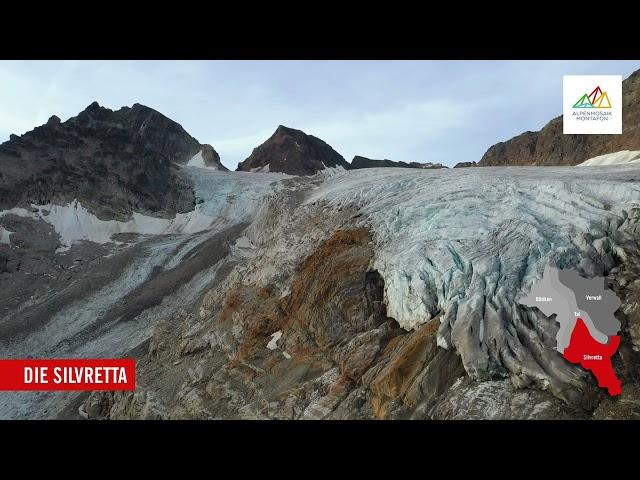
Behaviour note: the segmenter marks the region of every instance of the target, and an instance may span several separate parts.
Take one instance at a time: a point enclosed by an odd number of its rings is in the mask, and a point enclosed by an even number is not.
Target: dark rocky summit
[[[125,219],[134,211],[164,216],[191,210],[194,204],[193,192],[187,176],[181,173],[177,164],[184,164],[201,150],[210,162],[219,163],[219,157],[212,147],[201,144],[178,124],[151,108],[138,104],[113,111],[94,102],[78,115],[63,123],[54,115],[43,125],[21,136],[11,135],[10,140],[0,145],[0,209],[48,203],[65,204],[75,199],[102,219]]]
[[[453,168],[461,168],[476,167],[479,165],[474,161],[470,162],[460,162],[456,164]]]
[[[553,119],[538,132],[525,132],[507,141],[498,143],[489,148],[480,161],[478,166],[498,166],[503,165],[510,166],[533,165],[545,166],[558,165],[575,165],[599,155],[625,150],[640,150],[640,69],[623,81],[623,133],[619,135],[581,135],[577,134],[565,135],[561,132],[563,128],[562,116]]]
[[[380,160],[371,159],[356,155],[351,162],[351,169],[372,168],[388,167],[403,168],[435,169],[444,168],[448,168],[438,163],[428,163],[410,162],[410,163],[399,161],[393,161],[388,159]]]
[[[265,142],[254,149],[250,156],[238,165],[237,171],[259,171],[280,172],[292,175],[312,175],[323,169],[341,166],[345,169],[350,169],[349,163],[327,143],[320,139],[301,131],[280,125],[272,136]]]

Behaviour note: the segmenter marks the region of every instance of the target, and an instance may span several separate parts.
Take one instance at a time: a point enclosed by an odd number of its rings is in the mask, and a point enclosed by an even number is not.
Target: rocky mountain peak
[[[294,129],[283,125],[279,125],[274,133],[282,135],[285,134],[304,133],[299,130]]]
[[[9,208],[18,205],[57,203],[65,204],[76,199],[101,219],[126,218],[132,211],[167,216],[193,209],[194,199],[190,182],[175,164],[185,164],[201,151],[205,161],[223,170],[219,157],[211,145],[202,145],[177,123],[152,108],[139,104],[114,110],[100,106],[96,101],[76,116],[64,122],[54,115],[46,123],[19,137],[12,134],[9,141],[0,145],[0,171],[7,173],[0,180],[0,208]]]
[[[60,118],[55,115],[52,115],[48,120],[46,124],[50,126],[60,124],[61,122]]]
[[[348,162],[328,144],[319,138],[309,135],[302,131],[281,125],[279,125],[273,135],[261,145],[255,148],[250,156],[238,165],[237,171],[272,172],[280,172],[295,175],[312,175],[323,169],[340,166],[346,169],[350,167]]]
[[[68,120],[68,122],[87,126],[92,125],[96,122],[107,120],[113,113],[113,111],[107,108],[100,106],[98,102],[94,101],[75,117]]]

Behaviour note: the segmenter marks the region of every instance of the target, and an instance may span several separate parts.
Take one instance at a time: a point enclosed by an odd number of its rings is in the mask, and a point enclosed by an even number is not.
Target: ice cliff
[[[407,329],[414,328],[441,313],[438,345],[459,351],[466,370],[473,378],[510,377],[518,387],[534,383],[543,388],[551,387],[560,396],[565,383],[576,383],[572,372],[563,368],[560,356],[551,347],[557,326],[544,317],[519,307],[515,299],[541,277],[545,265],[552,260],[560,266],[577,268],[587,275],[601,274],[626,255],[623,245],[635,236],[640,215],[640,188],[637,183],[638,168],[618,166],[614,168],[489,168],[453,171],[359,170],[332,177],[307,199],[307,204],[320,203],[330,210],[354,206],[360,209],[375,233],[376,251],[373,267],[384,277],[387,313]]]

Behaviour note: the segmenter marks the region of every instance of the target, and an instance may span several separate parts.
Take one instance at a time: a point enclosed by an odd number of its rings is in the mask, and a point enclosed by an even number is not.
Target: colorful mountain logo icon
[[[600,109],[605,108],[612,108],[610,100],[606,91],[604,93],[598,85],[590,94],[585,94],[574,104],[572,108],[596,108]]]

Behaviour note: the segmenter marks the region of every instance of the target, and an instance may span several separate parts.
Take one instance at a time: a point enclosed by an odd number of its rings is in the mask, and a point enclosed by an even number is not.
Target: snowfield
[[[626,150],[602,155],[587,160],[578,165],[582,167],[587,166],[592,166],[615,165],[623,164],[640,163],[640,151],[633,151]]]
[[[208,168],[205,164],[203,154],[202,156],[202,151],[200,151],[195,155],[187,162],[187,166],[192,167]],[[213,167],[211,168],[215,169],[217,168]]]

